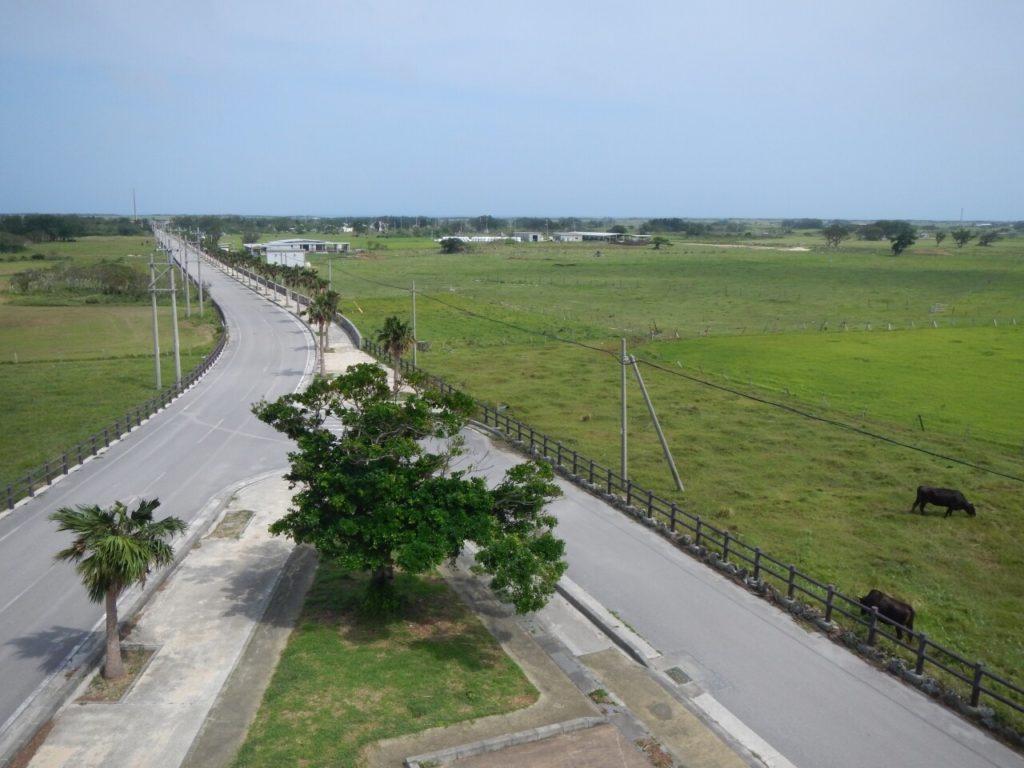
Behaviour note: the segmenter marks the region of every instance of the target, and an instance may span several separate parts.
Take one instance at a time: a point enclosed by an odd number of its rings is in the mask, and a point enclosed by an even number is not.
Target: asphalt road
[[[569,577],[662,654],[651,666],[659,669],[680,668],[705,691],[694,702],[714,716],[724,708],[789,762],[801,768],[861,768],[883,764],[905,768],[1024,768],[1024,758],[918,692],[873,667],[817,633],[806,631],[786,614],[683,553],[655,533],[564,480],[557,481],[565,494],[550,507],[559,520],[557,534],[568,542]],[[477,432],[466,430],[468,454],[460,460],[460,467],[474,466],[492,482],[498,480],[508,466],[522,458],[495,446]]]
[[[201,278],[227,314],[230,339],[219,361],[200,382],[140,428],[42,493],[0,518],[0,739],[22,707],[63,664],[69,654],[89,633],[100,630],[103,606],[89,602],[73,567],[52,557],[71,540],[68,534],[59,534],[47,515],[60,507],[96,503],[104,506],[133,497],[160,498],[158,516],[173,515],[192,522],[214,496],[234,483],[269,470],[287,467],[288,440],[250,414],[250,405],[261,398],[272,399],[300,388],[314,369],[315,347],[312,337],[298,320],[205,262]],[[193,256],[189,267],[194,275],[198,269]]]

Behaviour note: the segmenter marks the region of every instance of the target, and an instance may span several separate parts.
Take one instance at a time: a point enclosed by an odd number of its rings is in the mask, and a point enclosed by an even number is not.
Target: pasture
[[[6,292],[8,276],[24,270],[44,268],[63,263],[86,264],[116,260],[146,271],[154,241],[130,237],[94,237],[66,243],[45,243],[36,249],[46,259],[12,259],[0,262],[0,389],[4,394],[4,408],[0,410],[0,433],[9,437],[0,442],[0,488],[32,471],[156,394],[152,334],[152,311],[148,301],[127,303],[89,302],[89,297],[75,294],[16,295]],[[182,372],[195,368],[212,347],[218,332],[215,315],[208,309],[204,320],[195,312],[186,319],[184,301],[178,301]],[[170,303],[163,298],[158,306],[162,386],[174,384]]]
[[[417,355],[419,365],[487,403],[507,405],[509,413],[608,466],[619,467],[619,338],[628,338],[688,489],[676,494],[632,373],[628,387],[631,479],[851,595],[876,587],[909,600],[918,611],[918,626],[937,642],[985,660],[994,671],[1024,679],[1024,645],[1018,627],[1024,604],[1024,559],[1018,546],[1024,531],[1024,407],[1019,396],[1024,368],[1024,241],[1007,240],[990,247],[935,247],[924,241],[895,259],[884,244],[855,242],[830,250],[811,235],[768,248],[725,247],[676,241],[664,250],[593,244],[478,245],[468,254],[440,255],[435,247],[388,237],[361,258],[333,260],[333,276],[345,313],[371,338],[389,314],[411,317],[410,285],[417,287],[417,335],[431,346]],[[909,514],[917,484],[959,487],[978,506],[978,517]]]

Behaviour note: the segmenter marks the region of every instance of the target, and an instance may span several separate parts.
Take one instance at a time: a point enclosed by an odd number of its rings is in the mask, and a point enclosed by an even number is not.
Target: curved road
[[[73,567],[52,557],[70,541],[68,534],[59,534],[47,515],[59,507],[95,503],[105,506],[131,497],[160,498],[159,516],[173,515],[190,522],[231,485],[265,472],[286,467],[290,441],[252,416],[249,406],[260,398],[273,399],[302,387],[314,368],[315,344],[306,327],[292,315],[250,291],[206,262],[201,276],[226,314],[230,337],[221,358],[200,382],[133,432],[43,492],[0,517],[0,680],[0,742],[21,710],[62,666],[72,650],[94,631],[101,631],[102,605],[90,603]],[[189,266],[194,275],[198,267],[193,255]]]
[[[557,534],[567,542],[570,578],[661,653],[649,666],[664,671],[677,666],[703,690],[691,700],[729,730],[730,714],[773,749],[760,751],[769,766],[811,768],[864,768],[868,766],[897,766],[901,768],[1024,768],[1024,758],[930,699],[873,667],[816,632],[808,632],[786,614],[683,553],[660,536],[568,482],[557,479],[564,495],[549,507],[559,520]],[[522,457],[495,445],[476,431],[465,430],[467,453],[460,460],[461,469],[471,467],[494,483]]]

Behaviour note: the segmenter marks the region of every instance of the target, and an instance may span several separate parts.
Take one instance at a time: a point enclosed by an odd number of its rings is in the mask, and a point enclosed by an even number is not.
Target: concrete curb
[[[547,725],[451,748],[407,758],[404,765],[408,768],[422,768],[423,764],[441,764],[518,745],[534,742],[554,736],[589,728],[610,722],[607,717],[584,717],[568,721]]]
[[[661,653],[648,643],[570,579],[563,577],[556,585],[556,589],[564,598],[633,659],[645,667],[650,667],[650,661],[660,657]]]

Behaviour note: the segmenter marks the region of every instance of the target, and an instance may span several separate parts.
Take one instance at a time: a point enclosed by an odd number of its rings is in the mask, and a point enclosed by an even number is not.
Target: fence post
[[[670,531],[674,533],[675,531],[677,519],[676,517],[678,510],[677,504],[673,502],[670,507]]]
[[[872,606],[871,610],[868,637],[868,645],[874,645],[876,637],[876,631],[878,616],[878,611],[877,606]]]
[[[107,427],[104,427],[104,433],[103,431],[105,447],[109,447],[110,443],[109,435]]]
[[[700,546],[701,545],[702,531],[702,517],[698,515],[696,519],[695,532],[695,545]]]
[[[723,554],[722,558],[724,563],[728,563],[730,548],[730,541],[731,537],[729,531],[725,530],[723,534]]]
[[[44,475],[44,479],[47,485],[51,485],[50,461],[45,461],[43,471]]]
[[[633,484],[631,479],[628,479],[626,483],[626,502],[627,506],[630,506],[632,502],[632,488]]]
[[[529,449],[532,454],[534,447],[534,429],[531,427],[529,431],[529,438],[530,436],[529,445]]]
[[[649,491],[647,493],[648,498],[647,501],[648,518],[653,518],[653,511],[654,513],[653,504],[653,492]]]
[[[92,453],[94,457],[97,453],[96,436],[94,433],[91,437]]]
[[[753,577],[755,581],[760,578],[761,560],[762,552],[759,547],[755,547],[754,570]]]
[[[594,463],[593,459],[589,459],[589,481],[591,485],[595,485],[595,480]]]
[[[82,448],[82,444],[81,442],[76,445],[77,455],[77,464],[83,464]]]
[[[981,691],[981,683],[984,672],[984,664],[979,661],[974,666],[975,672],[972,687],[970,703],[972,707],[978,707]]]
[[[574,449],[573,454],[573,458],[572,473],[574,477],[578,475],[578,453]]]
[[[924,666],[926,659],[927,636],[923,631],[919,635],[919,640],[915,666],[915,674],[920,675],[924,674]]]
[[[66,452],[62,454],[62,473],[66,476],[69,472],[68,456]]]
[[[13,486],[8,484],[7,488],[7,492],[8,508],[9,510],[14,508]]]
[[[827,584],[827,589],[826,610],[824,619],[827,623],[831,623],[831,619],[833,610],[833,601],[835,593],[835,586],[831,584]]]
[[[607,491],[610,495],[613,491],[612,470],[608,468],[607,473]]]
[[[556,459],[556,467],[562,467],[562,445],[561,441],[556,441],[556,452],[557,450]]]
[[[789,564],[789,571],[787,595],[791,600],[795,594],[795,579],[796,569],[795,565]]]
[[[517,421],[517,438],[519,442],[522,442],[523,437],[522,428],[522,422]]]
[[[548,437],[546,433],[542,433],[542,457],[546,459],[548,456]]]
[[[29,497],[34,497],[34,487],[31,472],[26,477],[27,488]]]

